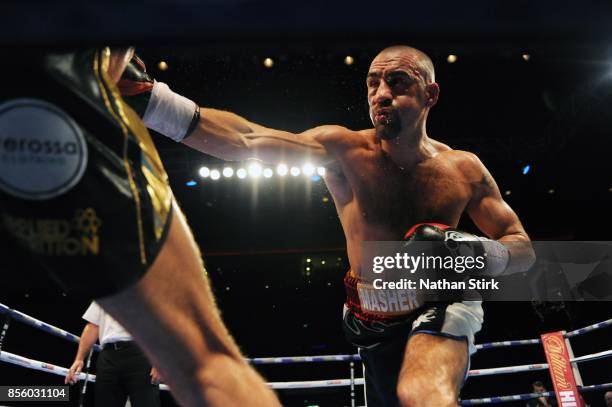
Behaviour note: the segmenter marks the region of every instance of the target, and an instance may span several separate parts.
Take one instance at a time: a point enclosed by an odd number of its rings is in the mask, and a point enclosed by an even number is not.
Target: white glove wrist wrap
[[[191,100],[174,92],[164,83],[155,81],[152,90],[151,96],[143,118],[146,127],[156,131],[168,137],[177,142],[181,142],[186,135],[192,121],[197,108],[197,104]]]

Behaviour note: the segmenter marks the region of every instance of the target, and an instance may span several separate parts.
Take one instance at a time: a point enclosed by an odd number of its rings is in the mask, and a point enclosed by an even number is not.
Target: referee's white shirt
[[[92,302],[89,307],[83,315],[83,319],[99,327],[99,342],[101,346],[110,343],[122,341],[129,341],[133,340],[132,336],[115,320],[102,309],[96,302]]]

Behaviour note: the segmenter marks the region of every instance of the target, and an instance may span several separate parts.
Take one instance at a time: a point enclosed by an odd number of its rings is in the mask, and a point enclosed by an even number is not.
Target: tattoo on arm
[[[491,176],[487,174],[484,174],[481,180],[478,185],[481,187],[488,189],[493,189],[495,185],[495,183]]]

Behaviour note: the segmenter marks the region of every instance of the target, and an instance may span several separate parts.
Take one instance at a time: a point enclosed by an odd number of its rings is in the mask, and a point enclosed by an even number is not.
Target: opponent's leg
[[[457,406],[460,388],[463,381],[468,361],[468,350],[467,341],[422,333],[415,333],[409,340],[407,345],[403,363],[399,378],[397,390],[401,407],[430,406]]]
[[[198,248],[182,214],[175,206],[168,237],[158,257],[143,278],[134,286],[118,294],[98,301],[105,309],[132,333],[153,364],[162,368],[162,374],[181,404],[189,406],[280,406],[278,400],[261,378],[243,359],[236,345],[221,320],[210,289]]]

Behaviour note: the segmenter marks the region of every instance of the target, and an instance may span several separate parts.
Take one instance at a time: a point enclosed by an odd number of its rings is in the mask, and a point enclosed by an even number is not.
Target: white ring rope
[[[28,368],[47,372],[63,376],[68,375],[68,369],[66,368],[35,360],[26,358],[22,356],[3,351],[0,354],[0,361],[22,366]],[[274,389],[316,388],[329,387],[351,386],[351,379],[335,379],[333,380],[299,381],[291,382],[277,382],[267,383]],[[536,370],[544,370],[548,368],[548,364],[531,364],[487,369],[471,370],[467,373],[469,377],[515,373]],[[582,362],[594,360],[612,356],[612,350],[605,351],[570,359],[570,362]],[[83,373],[78,374],[78,380],[82,380],[95,381],[95,375],[89,375],[88,377]],[[353,384],[360,385],[364,384],[363,378],[357,378]]]
[[[0,351],[0,361],[28,368],[34,370],[41,371],[65,377],[69,374],[69,369],[51,364],[28,358],[5,351]],[[86,380],[89,382],[95,382],[96,376],[91,374],[80,373],[76,376],[79,381]],[[161,384],[160,387],[161,390],[169,390],[168,386]]]
[[[306,363],[329,362],[340,362],[359,361],[360,359],[359,355],[350,355],[333,355],[311,356],[280,357],[249,358],[245,359],[250,363],[255,364],[274,364],[297,363]]]
[[[555,397],[554,391],[547,391],[549,392],[535,393],[530,393],[502,396],[497,396],[475,399],[461,400],[460,405],[473,405],[492,404],[503,403],[511,401],[529,400],[535,398],[543,396],[550,397]],[[603,390],[612,388],[612,383],[605,383],[601,384],[578,387],[578,389],[581,393],[599,390]]]
[[[334,379],[330,380],[303,381],[283,382],[271,382],[267,384],[273,389],[294,389],[317,388],[337,387],[350,386],[352,381],[349,379]],[[364,385],[365,383],[364,378],[356,378],[354,381],[354,385]]]
[[[80,340],[80,337],[76,335],[47,323],[39,320],[19,311],[10,308],[0,302],[0,314],[7,314],[12,318],[33,327],[52,334],[59,337],[64,338],[74,343],[78,344]],[[98,344],[94,345],[94,349],[98,351],[102,349]]]

